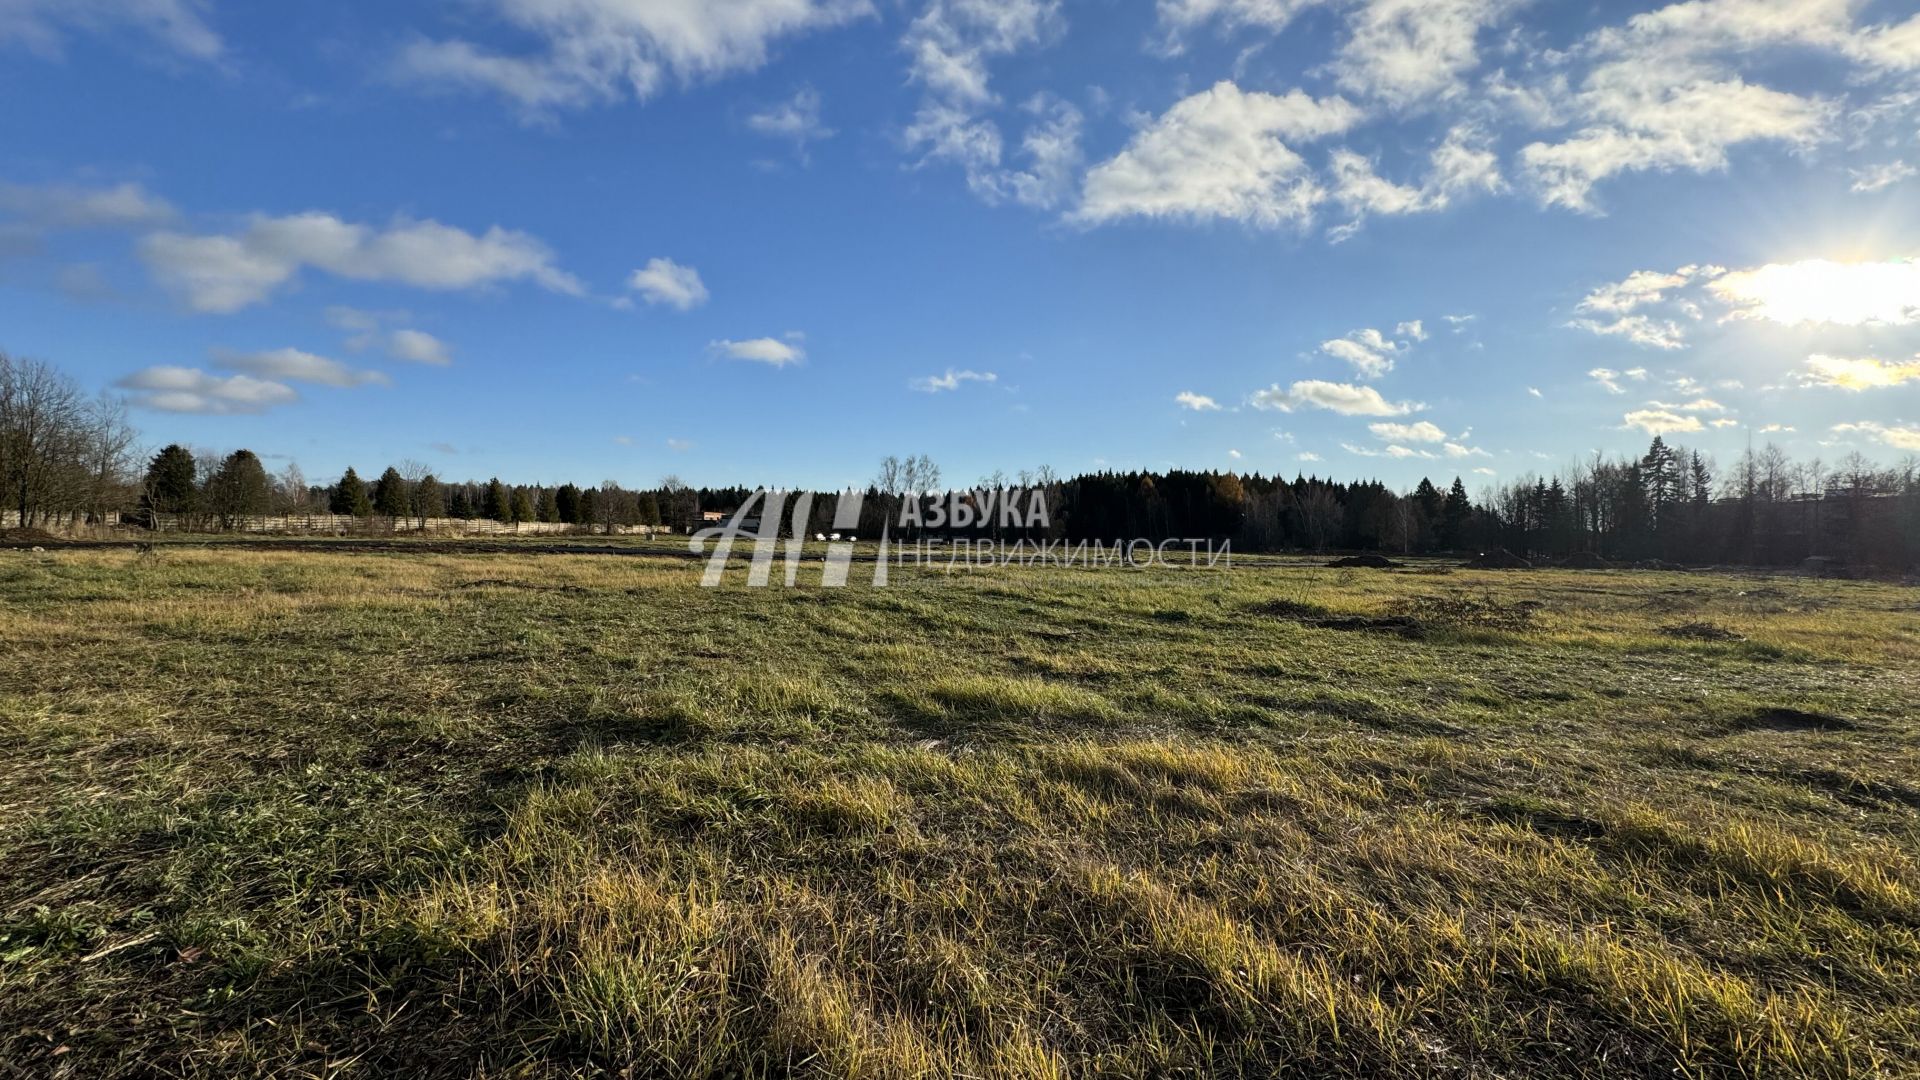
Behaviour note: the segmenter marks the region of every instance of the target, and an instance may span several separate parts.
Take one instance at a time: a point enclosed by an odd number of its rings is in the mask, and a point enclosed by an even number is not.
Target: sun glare
[[[1904,324],[1920,320],[1920,263],[1912,260],[1849,263],[1815,259],[1729,273],[1714,281],[1709,288],[1733,309],[1731,317],[1764,319],[1784,324],[1823,323],[1848,326]]]

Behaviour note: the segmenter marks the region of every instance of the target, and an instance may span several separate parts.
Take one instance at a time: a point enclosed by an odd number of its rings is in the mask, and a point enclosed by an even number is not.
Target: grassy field
[[[0,554],[0,1075],[97,1077],[114,1075],[775,1076],[1875,1076],[1920,1072],[1920,597],[1901,586],[1730,575],[1340,571],[1271,564],[1222,572],[1010,569],[953,576],[896,570],[891,589],[699,590],[697,565],[648,558],[170,550]]]

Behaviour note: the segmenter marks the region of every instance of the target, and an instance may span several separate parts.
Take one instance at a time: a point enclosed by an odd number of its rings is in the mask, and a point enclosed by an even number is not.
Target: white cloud
[[[271,380],[299,381],[337,387],[390,384],[390,378],[382,372],[352,368],[338,361],[293,348],[284,348],[256,353],[220,353],[215,362],[221,368]]]
[[[821,118],[821,95],[812,86],[804,86],[797,91],[791,99],[750,114],[747,119],[747,127],[760,134],[791,141],[804,153],[807,143],[829,138],[836,133],[824,125]]]
[[[1920,260],[1900,259],[1877,262],[1839,262],[1816,259],[1731,272],[1708,284],[1709,292],[1732,309],[1729,317],[1763,319],[1783,324],[1824,323],[1847,326],[1900,325],[1920,321]]]
[[[672,451],[676,453],[684,453],[694,448],[696,444],[690,440],[674,437],[670,437],[665,440],[665,445]]]
[[[1697,432],[1704,428],[1698,416],[1680,414],[1662,409],[1645,409],[1627,413],[1624,418],[1624,426],[1638,428],[1651,435],[1662,435],[1685,432]]]
[[[118,380],[116,386],[130,391],[133,405],[159,411],[220,415],[257,413],[298,400],[298,394],[287,385],[242,374],[220,377],[197,369],[164,365],[147,368]]]
[[[1534,398],[1543,398],[1543,395],[1542,391],[1534,387],[1527,387],[1527,393]]]
[[[440,366],[450,365],[452,361],[451,350],[444,342],[430,334],[412,329],[400,329],[393,332],[388,338],[388,351],[394,358],[409,362]]]
[[[910,380],[910,387],[915,390],[930,393],[957,390],[963,382],[978,382],[990,384],[997,382],[997,374],[992,372],[977,372],[970,370],[956,371],[949,368],[944,375],[921,377]]]
[[[667,258],[651,258],[645,267],[634,271],[628,281],[629,288],[640,293],[649,305],[665,304],[683,312],[704,304],[709,298],[709,293],[698,272],[694,268],[678,264]]]
[[[1375,388],[1315,380],[1296,381],[1284,390],[1277,385],[1251,394],[1250,402],[1255,408],[1291,411],[1296,407],[1307,406],[1329,410],[1343,415],[1388,417],[1403,416],[1424,409],[1424,405],[1408,402],[1388,402]]]
[[[1917,175],[1917,169],[1901,160],[1859,168],[1848,171],[1853,180],[1850,191],[1854,193],[1870,193],[1880,191]]]
[[[1417,188],[1380,178],[1371,161],[1345,148],[1332,153],[1329,167],[1333,197],[1355,220],[1330,231],[1330,239],[1337,243],[1354,234],[1368,215],[1390,216],[1440,211],[1450,206],[1457,196],[1475,192],[1500,192],[1506,187],[1487,137],[1479,129],[1465,124],[1453,126],[1442,143],[1431,152],[1428,174]]]
[[[1831,430],[1841,433],[1858,433],[1871,435],[1883,443],[1896,449],[1911,451],[1920,451],[1920,427],[1897,425],[1886,425],[1872,421],[1837,424]]]
[[[1318,454],[1310,451],[1304,451],[1297,455],[1297,459],[1302,462],[1319,462],[1324,459]]]
[[[1443,445],[1444,454],[1449,458],[1490,457],[1489,453],[1483,449],[1454,442],[1448,442]]]
[[[1231,81],[1225,81],[1182,100],[1132,138],[1119,154],[1087,171],[1080,205],[1070,217],[1082,223],[1099,224],[1131,217],[1187,221],[1227,220],[1265,228],[1307,221],[1327,194],[1305,163],[1285,140],[1312,140],[1343,132],[1359,121],[1362,112],[1340,97],[1316,100],[1297,90],[1283,96],[1242,90]]]
[[[904,135],[907,148],[922,153],[921,163],[941,161],[962,166],[970,190],[989,204],[1011,201],[1035,208],[1052,208],[1068,196],[1081,161],[1082,113],[1070,103],[1044,92],[1031,96],[1022,108],[1030,117],[1020,148],[1029,165],[1025,170],[1005,167],[1003,138],[999,124],[986,114],[1000,102],[989,86],[989,61],[1053,41],[1065,29],[1058,0],[931,0],[902,40],[911,57],[910,78],[924,87],[925,95]]]
[[[1658,409],[1682,412],[1724,412],[1728,410],[1726,406],[1710,398],[1700,397],[1693,400],[1678,404],[1659,401],[1648,402],[1650,406]]]
[[[789,341],[768,337],[739,340],[717,340],[710,343],[709,350],[715,354],[730,359],[753,361],[779,367],[800,362],[805,359],[805,351],[799,346]]]
[[[1410,339],[1415,342],[1422,342],[1426,340],[1428,335],[1421,320],[1416,319],[1397,324],[1395,330],[1396,335]]]
[[[1805,385],[1839,388],[1851,391],[1885,388],[1920,379],[1920,359],[1902,363],[1894,363],[1872,358],[1846,358],[1815,354],[1806,359],[1807,373],[1801,378]]]
[[[177,212],[168,202],[147,192],[142,186],[134,183],[123,183],[113,187],[89,188],[56,185],[48,186],[0,185],[0,210],[17,216],[30,226],[47,229],[135,228],[160,224],[175,218]]]
[[[1156,8],[1160,27],[1165,35],[1164,49],[1173,54],[1182,50],[1184,36],[1198,27],[1216,20],[1229,30],[1247,27],[1257,27],[1271,31],[1281,30],[1301,11],[1319,4],[1325,0],[1156,0]]]
[[[1428,421],[1419,421],[1412,424],[1405,424],[1385,422],[1370,424],[1369,429],[1377,438],[1392,442],[1416,442],[1433,443],[1444,442],[1447,438],[1447,434],[1437,426]]]
[[[1181,407],[1194,411],[1218,411],[1220,407],[1216,400],[1209,396],[1199,394],[1189,391],[1183,391],[1176,395],[1175,400]]]
[[[1637,368],[1622,372],[1603,367],[1593,369],[1588,372],[1588,377],[1610,392],[1616,394],[1622,394],[1626,392],[1619,382],[1622,378],[1645,382],[1647,375],[1645,369]]]
[[[1763,426],[1758,429],[1762,434],[1781,433],[1791,433],[1797,430],[1795,427],[1776,423],[1770,423]]]
[[[1230,458],[1236,460],[1240,460],[1243,456],[1240,450],[1234,449],[1230,449],[1226,452]]]
[[[1596,184],[1622,172],[1683,170],[1703,173],[1726,168],[1729,148],[1748,142],[1768,141],[1803,150],[1826,138],[1838,111],[1833,102],[1770,89],[1689,59],[1642,50],[1592,69],[1569,105],[1585,125],[1561,142],[1536,141],[1521,150],[1521,161],[1543,204],[1596,213],[1590,194]]]
[[[1674,321],[1635,314],[1607,321],[1589,319],[1577,319],[1570,322],[1569,326],[1599,335],[1623,337],[1635,344],[1643,347],[1673,350],[1685,348],[1687,343],[1684,329]]]
[[[1376,329],[1365,328],[1352,332],[1344,338],[1324,341],[1319,348],[1322,353],[1350,364],[1358,375],[1364,378],[1376,378],[1393,369],[1395,356],[1406,349],[1407,345],[1389,340]]]
[[[1514,6],[1511,0],[1364,0],[1347,16],[1351,34],[1331,66],[1341,87],[1360,96],[1378,99],[1395,108],[1429,105],[1464,93],[1463,76],[1479,66],[1476,42],[1481,30]]]
[[[401,52],[395,71],[401,78],[424,83],[495,92],[534,116],[558,108],[651,97],[669,80],[689,84],[763,66],[775,42],[817,29],[843,24],[872,12],[867,0],[481,0],[480,6],[542,43],[545,49],[528,54],[502,54],[464,40],[418,41]]]
[[[264,301],[309,266],[352,280],[394,282],[427,289],[452,290],[526,279],[553,291],[576,295],[585,291],[577,279],[556,268],[551,250],[530,235],[495,227],[478,236],[434,221],[398,220],[384,229],[345,222],[328,214],[313,212],[283,217],[255,216],[244,231],[234,235],[195,235],[159,231],[141,243],[141,255],[156,278],[201,312],[229,313]]]
[[[8,0],[0,5],[0,44],[17,43],[45,56],[60,56],[68,33],[102,33],[124,24],[146,33],[177,54],[194,60],[211,61],[219,59],[225,49],[221,38],[205,21],[206,0]]]

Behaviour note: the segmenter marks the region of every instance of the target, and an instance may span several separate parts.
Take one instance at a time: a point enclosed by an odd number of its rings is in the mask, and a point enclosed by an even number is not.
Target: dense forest
[[[1853,453],[1836,465],[1792,461],[1774,445],[1744,452],[1728,469],[1656,437],[1643,457],[1612,459],[1599,456],[1559,475],[1525,477],[1469,493],[1461,478],[1424,479],[1404,493],[1377,482],[1214,472],[1103,472],[1062,479],[1047,468],[953,485],[928,457],[887,458],[869,484],[857,535],[878,537],[884,521],[897,537],[904,500],[958,489],[1014,492],[1023,507],[1037,491],[1048,509],[1046,524],[938,529],[939,535],[1030,541],[1201,538],[1230,542],[1239,551],[1373,551],[1410,554],[1506,549],[1524,556],[1557,559],[1584,552],[1611,560],[1782,566],[1816,555],[1896,571],[1920,564],[1920,461],[1883,468]],[[211,455],[175,443],[145,456],[120,403],[88,397],[54,367],[0,356],[0,481],[5,519],[33,527],[97,522],[116,512],[129,522],[215,530],[268,516],[341,515],[360,518],[369,530],[398,531],[441,519],[548,523],[602,531],[652,524],[684,532],[700,527],[706,512],[732,513],[753,495],[749,488],[693,488],[669,476],[653,487],[444,480],[419,463],[394,463],[367,477],[352,468],[327,484],[310,483],[295,464],[273,472],[249,449]],[[833,532],[834,498],[814,497],[805,532]]]

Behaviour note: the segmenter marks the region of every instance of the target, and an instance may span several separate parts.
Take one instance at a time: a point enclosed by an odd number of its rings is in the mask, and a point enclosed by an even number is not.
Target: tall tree
[[[511,523],[511,496],[498,478],[494,477],[487,482],[481,502],[480,511],[482,517],[503,523]]]
[[[435,475],[430,472],[423,475],[414,486],[412,494],[413,512],[420,528],[425,529],[428,520],[445,516],[447,511],[446,500],[442,485]]]
[[[407,516],[411,507],[411,499],[407,484],[397,468],[389,466],[375,482],[371,496],[375,512],[380,516],[397,521]]]
[[[205,495],[209,512],[215,515],[222,529],[232,529],[249,518],[265,514],[271,507],[272,483],[259,458],[249,450],[236,450],[224,459],[208,482]]]
[[[365,485],[352,467],[348,467],[334,488],[329,501],[329,511],[334,514],[366,518],[371,516],[374,509]]]
[[[143,486],[143,503],[151,514],[185,515],[193,512],[198,491],[196,462],[191,451],[177,443],[166,446],[150,460]]]

